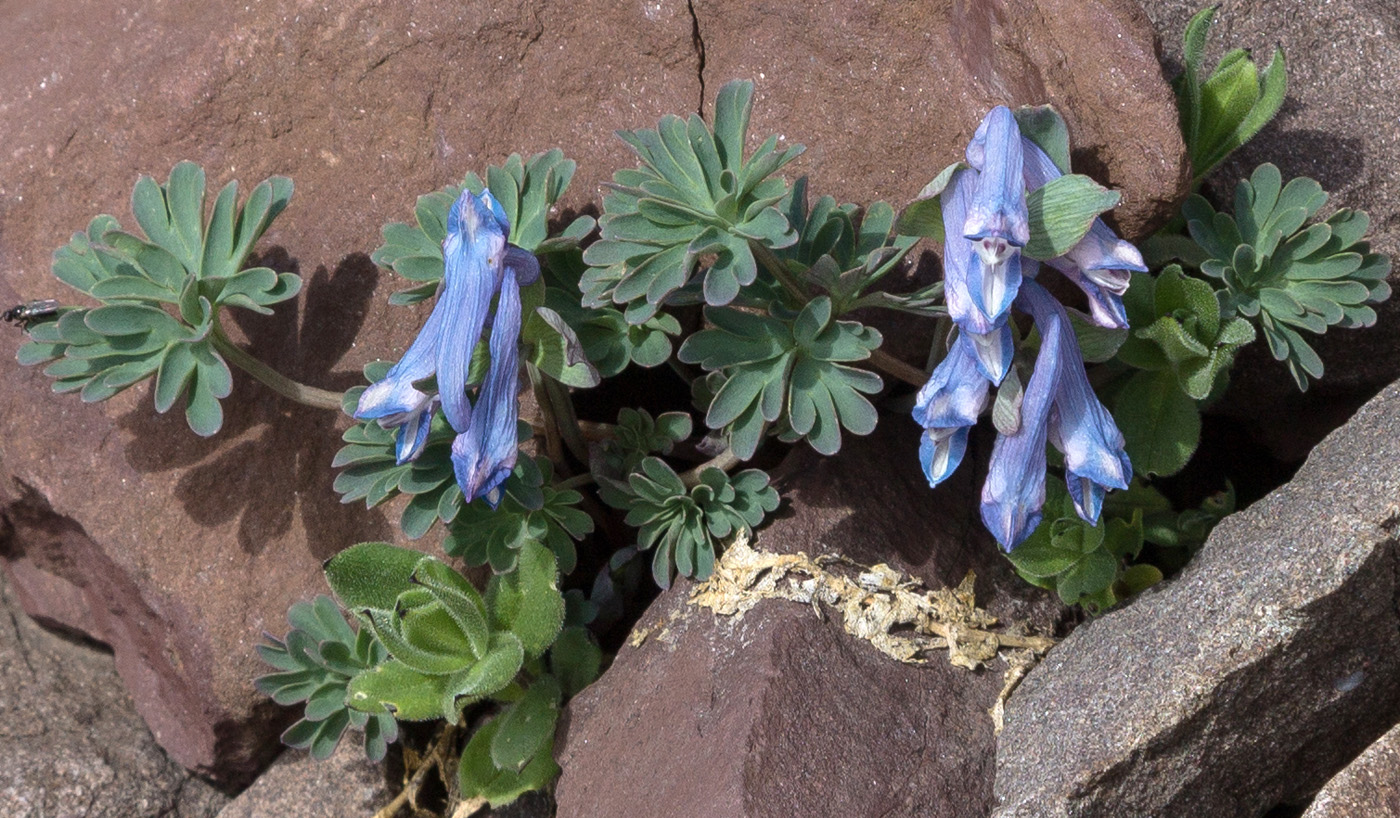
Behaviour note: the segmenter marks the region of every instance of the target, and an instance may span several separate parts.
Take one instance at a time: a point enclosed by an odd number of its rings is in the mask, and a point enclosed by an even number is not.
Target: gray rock
[[[1400,718],[1400,621],[1395,604],[1399,564],[1396,535],[1400,512],[1400,384],[1392,385],[1316,449],[1292,482],[1222,523],[1182,575],[1144,594],[1137,602],[1079,628],[1032,671],[1012,699],[997,754],[997,816],[1256,816],[1277,803],[1303,800]]]
[[[4,576],[0,573],[0,814],[12,818],[212,818],[229,798],[186,771],[166,756],[142,721],[117,676],[111,655],[88,645],[45,631],[18,610]]]
[[[218,818],[265,818],[269,816],[284,816],[288,818],[367,818],[391,800],[392,796],[387,790],[382,766],[368,761],[355,735],[347,733],[332,756],[320,762],[302,750],[287,750],[250,786],[218,813]]]
[[[563,771],[556,793],[560,818],[661,814],[674,818],[785,818],[796,815],[985,817],[990,807],[994,736],[988,712],[1003,684],[1001,662],[975,673],[954,667],[938,652],[925,667],[900,664],[842,630],[838,616],[818,617],[809,606],[774,600],[761,602],[738,621],[686,604],[690,584],[681,581],[649,607],[634,631],[647,634],[639,647],[624,646],[603,678],[570,702],[556,755]],[[968,569],[976,570],[978,601],[1000,616],[1034,620],[1045,629],[1060,609],[1055,601],[1018,581],[976,519],[976,470],[971,462],[935,492],[927,488],[912,447],[919,431],[909,422],[889,418],[869,439],[849,438],[834,459],[799,450],[784,467],[782,491],[791,507],[757,539],[759,547],[778,552],[840,553],[863,563],[886,561],[938,587],[959,583]]]
[[[1265,161],[1278,165],[1285,179],[1312,176],[1332,195],[1324,215],[1334,208],[1360,208],[1370,213],[1373,248],[1395,257],[1400,251],[1400,116],[1400,102],[1393,90],[1400,85],[1400,16],[1393,0],[1332,0],[1309,3],[1224,0],[1216,14],[1206,64],[1212,67],[1227,48],[1249,48],[1257,61],[1267,61],[1276,44],[1284,49],[1288,70],[1288,97],[1278,117],[1210,176],[1204,194],[1229,207],[1235,184]],[[1301,460],[1310,448],[1379,390],[1400,377],[1400,298],[1379,306],[1377,326],[1363,330],[1333,329],[1322,337],[1305,335],[1325,362],[1325,377],[1301,396],[1282,365],[1272,359],[1262,338],[1243,352],[1234,370],[1232,390],[1216,411],[1239,418],[1283,460]],[[1191,16],[1206,4],[1197,0],[1141,0],[1160,33],[1167,63],[1180,71],[1181,33]],[[1266,419],[1257,409],[1263,404],[1272,407]]]
[[[1322,788],[1304,814],[1302,818],[1389,818],[1400,814],[1400,725],[1390,730]]]

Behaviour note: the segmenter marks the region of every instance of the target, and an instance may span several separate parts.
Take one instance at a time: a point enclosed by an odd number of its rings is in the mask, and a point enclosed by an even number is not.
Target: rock
[[[953,4],[860,4],[825,2],[788,5],[777,19],[762,5],[696,0],[697,28],[703,43],[707,89],[730,77],[754,77],[758,83],[753,127],[806,144],[809,152],[801,172],[811,172],[814,191],[865,203],[882,198],[899,207],[946,165],[958,158],[987,110],[996,105],[1055,104],[1068,121],[1075,169],[1123,192],[1122,204],[1112,217],[1128,237],[1144,237],[1174,215],[1189,176],[1178,128],[1175,101],[1156,63],[1151,25],[1136,3],[1119,0],[1013,2],[982,0]]]
[[[953,667],[939,651],[921,668],[898,663],[841,630],[838,614],[819,618],[809,605],[766,599],[736,621],[686,603],[692,585],[682,581],[661,596],[640,619],[633,637],[601,679],[570,703],[556,756],[564,771],[556,791],[560,817],[651,814],[662,803],[668,816],[985,816],[990,806],[994,740],[989,710],[1002,686],[1004,665],[997,661],[977,673]],[[1059,605],[1015,579],[991,539],[975,522],[975,468],[970,464],[938,491],[928,490],[910,444],[919,433],[912,423],[888,418],[870,439],[848,438],[839,456],[824,459],[803,448],[785,465],[782,492],[792,507],[758,536],[758,547],[777,552],[838,553],[863,563],[890,562],[937,587],[956,585],[970,568],[976,570],[978,602],[1004,618],[1032,619],[1047,629]]]
[[[872,192],[906,200],[945,163],[957,157],[984,107],[995,101],[1053,101],[1065,109],[1087,167],[1126,192],[1125,224],[1145,224],[1180,185],[1180,147],[1172,128],[1141,125],[1170,120],[1170,101],[1144,45],[1151,36],[1130,4],[1112,2],[1070,49],[1062,28],[1036,25],[1017,5],[974,4],[965,40],[987,48],[951,56],[944,12],[856,15],[846,27],[837,8],[757,18],[741,5],[658,3],[633,7],[593,0],[570,4],[519,3],[468,14],[452,4],[350,2],[239,2],[123,8],[64,2],[28,6],[0,31],[8,68],[0,84],[0,193],[7,203],[0,215],[0,299],[75,298],[46,273],[51,252],[98,212],[113,213],[130,226],[128,194],[139,173],[165,177],[178,159],[192,158],[209,168],[211,188],[238,177],[246,187],[275,172],[295,177],[298,193],[258,248],[263,262],[305,275],[308,287],[292,309],[271,318],[237,318],[229,330],[278,369],[314,385],[342,390],[356,383],[365,361],[398,353],[419,323],[384,300],[400,283],[381,277],[368,260],[383,222],[408,218],[415,197],[518,150],[528,153],[560,144],[581,166],[564,210],[596,206],[600,183],[633,161],[613,129],[652,126],[663,113],[695,111],[734,71],[753,73],[763,94],[756,123],[815,148],[793,171],[812,173],[816,190],[864,202]],[[140,713],[177,761],[229,785],[244,783],[271,759],[284,715],[255,693],[251,680],[265,670],[252,651],[262,632],[283,633],[288,605],[322,590],[320,561],[356,541],[396,537],[386,515],[339,504],[330,486],[341,418],[295,407],[239,376],[220,435],[198,440],[178,416],[154,416],[148,384],[97,406],[50,394],[42,374],[14,365],[18,332],[0,333],[0,423],[8,431],[0,460],[0,502],[17,525],[4,555],[28,611],[109,643]],[[866,72],[864,56],[896,45],[904,80],[897,104],[869,107],[901,81],[883,69]],[[738,18],[773,40],[731,50]],[[1114,102],[1103,104],[1089,75],[1114,72]],[[840,49],[812,52],[816,31],[841,31]]]
[[[1400,251],[1400,181],[1391,170],[1400,165],[1400,137],[1395,126],[1400,112],[1392,90],[1400,83],[1400,29],[1393,4],[1375,0],[1336,0],[1308,5],[1225,0],[1217,12],[1205,63],[1211,67],[1228,48],[1250,48],[1256,60],[1266,63],[1276,44],[1285,50],[1288,72],[1288,97],[1278,117],[1210,176],[1204,194],[1228,206],[1236,183],[1264,161],[1278,165],[1285,179],[1309,175],[1331,194],[1326,212],[1343,207],[1369,211],[1373,249],[1395,257]],[[1325,376],[1301,396],[1281,363],[1273,361],[1262,338],[1242,352],[1234,369],[1231,391],[1215,411],[1243,420],[1281,459],[1300,461],[1317,442],[1382,388],[1400,376],[1400,298],[1379,306],[1377,326],[1362,330],[1333,329],[1323,336],[1306,336],[1325,362]],[[1160,32],[1171,74],[1180,71],[1181,35],[1189,18],[1205,4],[1191,0],[1141,0]],[[1267,419],[1258,409],[1270,405]]]
[[[1392,729],[1373,744],[1341,772],[1326,784],[1303,814],[1303,818],[1386,818],[1400,814],[1400,726]]]
[[[261,818],[265,816],[294,816],[298,818],[368,818],[393,798],[386,789],[382,766],[366,759],[360,742],[348,734],[328,759],[320,762],[301,750],[287,750],[250,786],[218,813],[218,818]]]
[[[110,655],[73,639],[46,632],[21,612],[6,583],[0,576],[0,814],[14,818],[60,818],[166,816],[173,818],[212,818],[229,798],[190,774],[165,755],[133,707],[131,698],[121,686]]]
[[[1259,816],[1275,804],[1303,799],[1400,718],[1400,619],[1397,615],[1397,526],[1400,514],[1400,384],[1391,386],[1317,448],[1292,482],[1218,525],[1203,549],[1179,576],[1143,594],[1136,602],[1079,628],[1030,673],[1012,699],[997,754],[996,816]]]

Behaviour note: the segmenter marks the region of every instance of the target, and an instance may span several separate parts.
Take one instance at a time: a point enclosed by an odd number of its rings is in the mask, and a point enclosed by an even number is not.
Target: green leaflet
[[[1263,335],[1276,359],[1285,362],[1300,391],[1323,374],[1323,363],[1301,333],[1322,334],[1330,325],[1348,328],[1371,326],[1377,316],[1372,306],[1389,298],[1389,257],[1372,251],[1363,239],[1370,222],[1365,212],[1342,209],[1323,222],[1305,224],[1325,204],[1327,197],[1315,181],[1303,177],[1283,184],[1279,169],[1266,163],[1235,187],[1234,214],[1217,213],[1203,197],[1193,195],[1182,208],[1190,235],[1207,256],[1199,268],[1223,287],[1217,294],[1223,311],[1248,317]]]
[[[789,190],[784,181],[771,175],[804,151],[797,144],[779,152],[776,137],[770,137],[745,161],[743,150],[752,105],[753,83],[745,81],[727,83],[717,95],[713,130],[694,114],[687,121],[673,115],[662,118],[657,129],[617,132],[639,158],[641,166],[616,172],[613,191],[604,198],[604,215],[600,220],[601,239],[585,250],[583,259],[590,267],[579,280],[585,308],[618,307],[629,324],[643,324],[655,317],[664,301],[689,284],[699,269],[699,294],[708,305],[728,304],[757,279],[758,269],[751,243],[771,250],[791,246],[798,238],[786,215],[775,206]]]
[[[313,603],[298,602],[287,612],[292,628],[284,639],[266,636],[268,643],[256,647],[261,658],[276,670],[255,680],[258,690],[284,706],[305,701],[304,715],[283,734],[283,741],[290,746],[308,748],[316,759],[329,757],[347,726],[362,730],[365,755],[375,762],[384,759],[388,745],[397,739],[398,729],[394,717],[385,711],[374,715],[350,709],[346,703],[351,678],[387,660],[387,653],[367,629],[351,630],[331,598],[319,595]]]
[[[727,432],[731,448],[743,460],[752,456],[770,424],[786,442],[805,438],[817,451],[830,455],[840,449],[841,428],[860,436],[873,431],[877,414],[865,396],[881,389],[880,376],[845,364],[866,359],[882,340],[878,331],[853,321],[833,321],[831,299],[822,295],[808,303],[799,314],[789,321],[720,308],[707,308],[706,317],[713,327],[693,334],[682,346],[677,357],[717,374],[717,385],[707,412],[706,425]]]
[[[697,579],[707,578],[713,569],[719,543],[740,529],[753,530],[778,506],[779,498],[766,473],[752,468],[730,476],[715,467],[702,470],[694,486],[687,487],[673,469],[657,457],[645,457],[625,481],[600,477],[601,497],[611,506],[627,510],[627,524],[638,528],[638,549],[653,550],[653,579],[662,587],[669,587],[673,571]]]
[[[156,376],[155,407],[165,413],[183,398],[188,425],[200,436],[211,436],[223,426],[221,402],[231,392],[231,373],[219,350],[218,312],[225,307],[238,307],[269,315],[271,305],[296,297],[302,283],[298,276],[261,267],[241,269],[255,243],[291,199],[292,181],[277,176],[256,185],[241,207],[237,201],[237,182],[229,182],[218,195],[206,222],[204,210],[204,171],[192,162],[180,162],[163,186],[147,175],[139,179],[132,194],[132,211],[145,236],[124,232],[115,218],[101,214],[54,254],[52,272],[60,280],[102,303],[94,309],[65,311],[57,322],[21,350],[20,360],[27,365],[44,363],[57,392],[80,391],[84,401],[102,401],[149,377]]]

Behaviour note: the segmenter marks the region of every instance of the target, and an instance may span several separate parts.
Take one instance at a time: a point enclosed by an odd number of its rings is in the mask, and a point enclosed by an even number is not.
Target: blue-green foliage
[[[626,523],[639,529],[637,545],[641,550],[654,549],[653,576],[660,587],[670,586],[673,569],[684,576],[705,578],[712,572],[717,552],[716,544],[739,530],[753,530],[778,506],[779,498],[766,473],[752,468],[731,476],[717,468],[702,468],[693,485],[688,485],[660,458],[648,457],[623,481],[602,478],[602,498],[609,504],[628,511]]]
[[[98,402],[154,375],[154,403],[163,414],[184,397],[186,418],[192,430],[205,437],[216,433],[224,421],[220,401],[232,391],[232,374],[219,350],[226,342],[218,325],[219,310],[230,305],[270,315],[269,306],[295,297],[302,284],[298,276],[261,267],[241,269],[254,244],[290,200],[293,184],[285,177],[273,177],[256,186],[241,207],[237,202],[237,181],[230,181],[220,192],[205,221],[205,172],[193,162],[180,162],[163,186],[147,175],[140,178],[133,191],[132,211],[145,236],[125,232],[114,217],[101,214],[53,255],[54,276],[100,303],[100,307],[65,310],[58,320],[31,326],[31,342],[20,349],[19,362],[29,365],[52,361],[44,370],[58,392],[80,391],[83,401]]]
[[[286,730],[281,739],[291,747],[308,748],[317,759],[329,758],[347,726],[364,732],[364,753],[374,762],[384,758],[388,745],[398,738],[398,725],[392,714],[350,709],[346,703],[347,689],[351,679],[387,660],[387,652],[367,627],[356,632],[348,626],[334,602],[322,594],[312,603],[298,602],[287,613],[292,628],[283,640],[267,636],[269,644],[257,646],[260,657],[279,671],[256,679],[257,689],[283,706],[305,702],[303,717]]]
[[[1236,187],[1233,214],[1218,213],[1202,196],[1190,197],[1183,209],[1191,236],[1205,253],[1199,269],[1223,285],[1218,297],[1225,312],[1237,312],[1256,322],[1276,359],[1284,361],[1301,391],[1323,374],[1323,363],[1301,334],[1301,330],[1321,335],[1330,326],[1349,328],[1372,326],[1377,316],[1371,305],[1387,300],[1391,291],[1386,279],[1391,267],[1388,257],[1374,252],[1363,238],[1370,223],[1366,213],[1342,208],[1323,222],[1307,224],[1328,198],[1314,179],[1297,178],[1284,185],[1278,168],[1266,163]]]
[[[868,359],[882,341],[879,331],[856,322],[833,320],[831,298],[822,295],[810,301],[797,315],[758,315],[729,308],[707,308],[705,315],[712,327],[688,337],[677,355],[683,362],[698,364],[712,374],[706,385],[712,397],[705,420],[710,428],[724,430],[735,454],[744,459],[752,457],[767,430],[774,429],[784,441],[806,439],[817,451],[830,455],[840,449],[842,427],[854,434],[867,435],[876,427],[876,409],[863,395],[878,392],[883,383],[877,374],[847,364]]]
[[[656,130],[618,131],[642,162],[640,167],[616,172],[612,191],[605,197],[600,239],[586,250],[583,258],[591,267],[581,278],[584,307],[621,307],[629,324],[645,323],[700,270],[700,292],[689,297],[713,305],[728,304],[757,279],[759,268],[751,241],[768,250],[791,246],[798,236],[778,205],[788,191],[787,182],[771,175],[802,153],[800,144],[779,151],[777,136],[769,137],[746,161],[743,156],[754,91],[752,81],[734,81],[721,88],[716,101],[713,128],[694,115],[687,121],[675,116],[664,117]]]
[[[480,796],[500,805],[547,783],[559,772],[551,757],[555,724],[564,693],[573,693],[596,677],[602,655],[585,630],[567,623],[565,598],[558,589],[558,565],[551,550],[537,543],[525,543],[513,571],[493,576],[483,595],[460,573],[431,556],[381,543],[359,543],[326,563],[326,579],[340,600],[389,652],[344,683],[342,703],[357,712],[411,721],[440,718],[456,724],[465,708],[488,701],[501,707],[488,723],[475,731],[458,764],[463,799]]]

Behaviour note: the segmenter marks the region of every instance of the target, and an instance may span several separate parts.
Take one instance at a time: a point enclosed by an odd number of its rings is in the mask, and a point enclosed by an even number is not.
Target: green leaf
[[[577,335],[558,313],[547,307],[540,307],[529,315],[522,330],[521,340],[532,347],[530,359],[542,372],[567,386],[579,388],[591,388],[600,382],[599,372],[588,359]]]
[[[505,710],[496,722],[499,726],[490,744],[491,761],[500,770],[519,771],[537,755],[540,749],[553,738],[558,715],[561,692],[559,683],[548,675],[537,678],[518,701]]]
[[[559,634],[564,618],[564,599],[558,589],[557,562],[553,553],[538,542],[528,541],[521,547],[516,571],[493,577],[487,592],[487,601],[497,627],[507,629],[516,635],[527,654],[532,657],[542,654]]]
[[[902,235],[923,237],[942,242],[945,236],[940,197],[942,192],[951,181],[955,172],[967,167],[964,163],[956,162],[944,168],[926,185],[900,215],[896,229]]]
[[[1062,174],[1071,174],[1068,130],[1064,121],[1052,105],[1022,106],[1013,113],[1022,136],[1032,141],[1048,155]]]
[[[424,558],[422,553],[381,542],[366,542],[354,545],[327,560],[323,567],[328,584],[344,606],[352,610],[367,609],[390,611],[394,609],[399,594],[411,587],[415,569]]]
[[[558,679],[565,697],[573,697],[599,677],[603,657],[601,650],[586,627],[570,626],[563,629],[550,650],[550,666],[552,674]]]
[[[370,713],[388,712],[397,719],[407,721],[425,721],[442,717],[440,705],[449,677],[424,674],[414,670],[396,659],[391,659],[352,678],[347,689],[347,704],[354,709]]]
[[[1069,174],[1053,180],[1041,187],[1029,192],[1026,199],[1030,223],[1030,240],[1022,251],[1029,257],[1044,261],[1067,253],[1087,233],[1097,215],[1116,207],[1122,194],[1104,188],[1085,175]]]
[[[559,769],[552,757],[553,740],[546,741],[537,751],[535,756],[519,771],[498,769],[491,759],[491,748],[499,729],[499,720],[492,720],[479,729],[463,749],[458,768],[458,791],[464,800],[480,797],[486,799],[492,808],[498,808],[514,801],[523,793],[543,788],[559,774]]]
[[[495,694],[510,684],[523,665],[525,654],[520,641],[515,634],[508,632],[497,632],[492,634],[490,645],[485,655],[476,664],[452,678],[451,691],[457,699],[477,699]]]
[[[1172,372],[1149,371],[1135,373],[1121,389],[1114,401],[1113,414],[1126,441],[1125,449],[1137,474],[1167,476],[1183,468],[1199,443],[1200,417],[1195,401],[1181,391]]]

